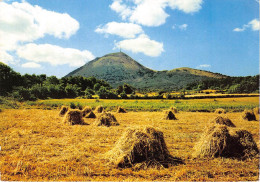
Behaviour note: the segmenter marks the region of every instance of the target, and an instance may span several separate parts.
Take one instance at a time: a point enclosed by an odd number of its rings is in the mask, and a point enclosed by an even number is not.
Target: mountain
[[[139,89],[144,89],[157,90],[162,89],[166,90],[179,89],[188,84],[197,81],[199,81],[210,78],[224,78],[227,76],[219,74],[196,69],[186,68],[187,67],[175,69],[168,71],[157,71],[147,68],[136,61],[123,52],[114,53],[108,54],[102,57],[98,57],[95,59],[87,63],[83,66],[69,73],[66,77],[73,76],[80,76],[89,77],[93,76],[99,79],[102,79],[108,82],[114,87],[127,83]]]

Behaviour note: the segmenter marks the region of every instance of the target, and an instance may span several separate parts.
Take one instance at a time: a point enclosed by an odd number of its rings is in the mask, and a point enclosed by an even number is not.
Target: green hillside
[[[208,78],[223,78],[227,76],[219,74],[206,71],[188,68],[181,68],[175,69],[168,71],[156,71],[145,67],[124,53],[119,52],[117,53],[111,53],[99,58],[99,57],[89,62],[83,66],[66,75],[66,77],[73,76],[80,76],[89,77],[93,76],[99,79],[103,79],[109,83],[114,87],[127,83],[133,86],[138,89],[142,89],[159,90],[159,89],[168,90],[178,89],[182,88],[188,84],[196,81],[200,81],[204,80]]]

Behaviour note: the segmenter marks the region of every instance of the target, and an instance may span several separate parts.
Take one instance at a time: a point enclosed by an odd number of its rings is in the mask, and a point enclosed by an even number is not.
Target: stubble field
[[[95,119],[84,119],[90,125],[65,125],[62,118],[58,116],[59,110],[41,110],[31,109],[29,110],[6,110],[0,114],[1,146],[0,164],[1,166],[1,180],[7,181],[24,180],[50,180],[54,181],[61,180],[71,181],[82,180],[103,180],[101,181],[122,180],[132,181],[141,180],[168,180],[189,181],[194,180],[227,181],[253,181],[259,179],[259,162],[257,158],[242,161],[233,159],[220,158],[212,159],[192,159],[191,156],[195,142],[199,139],[207,122],[216,116],[214,113],[182,112],[176,114],[178,120],[172,121],[162,119],[162,112],[142,112],[114,113],[120,124],[119,126],[105,127],[100,127],[92,125]],[[130,169],[119,169],[109,165],[108,161],[102,155],[111,150],[116,142],[127,127],[148,125],[157,128],[163,132],[168,149],[173,156],[182,158],[186,163],[160,170],[154,169],[149,169],[137,171]],[[237,127],[245,129],[251,132],[259,148],[259,125],[257,121],[245,121],[241,119],[241,113],[227,113],[226,115],[230,118]]]
[[[176,114],[177,120],[163,120],[163,112],[142,112],[114,113],[120,125],[108,127],[102,126],[96,126],[92,124],[96,119],[84,119],[90,125],[75,125],[71,126],[63,123],[63,117],[59,117],[59,110],[25,109],[7,109],[0,113],[0,143],[1,147],[0,158],[0,162],[1,180],[8,181],[23,180],[21,181],[34,180],[40,181],[45,180],[58,181],[62,180],[71,181],[86,181],[90,180],[101,181],[116,181],[120,180],[135,181],[160,181],[164,180],[175,181],[192,181],[196,180],[219,181],[255,181],[259,179],[259,158],[248,159],[243,161],[234,159],[221,158],[211,159],[192,159],[191,155],[193,151],[194,146],[199,139],[209,121],[216,117],[216,113],[190,112],[180,112]],[[165,142],[171,155],[183,159],[185,164],[182,164],[159,170],[155,169],[148,169],[136,171],[130,168],[124,169],[120,169],[110,165],[108,160],[103,157],[105,153],[111,150],[126,128],[135,126],[151,126],[157,128],[164,133]],[[259,149],[259,121],[246,121],[241,119],[241,112],[229,112],[225,115],[238,127],[247,130],[252,133],[254,139]]]

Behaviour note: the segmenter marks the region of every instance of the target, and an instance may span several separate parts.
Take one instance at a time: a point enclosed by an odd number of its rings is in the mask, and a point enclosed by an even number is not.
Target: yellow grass
[[[258,167],[259,162],[257,158],[250,160],[243,161],[220,158],[212,160],[202,159],[191,159],[194,145],[204,130],[205,124],[217,115],[213,113],[195,113],[181,112],[176,114],[177,120],[162,120],[163,112],[141,112],[113,113],[121,125],[112,127],[96,126],[92,125],[95,119],[88,119],[84,120],[91,125],[76,125],[72,126],[64,124],[58,110],[32,110],[5,110],[0,113],[0,144],[1,146],[0,161],[1,180],[7,181],[24,180],[38,180],[36,181],[50,180],[54,181],[61,180],[71,181],[84,180],[99,180],[103,181],[120,180],[134,181],[138,180],[142,181],[153,180],[187,181],[196,180],[219,181],[251,181],[258,180],[259,176]],[[125,129],[129,126],[140,126],[147,125],[158,128],[164,133],[166,143],[171,155],[182,158],[186,164],[171,167],[167,169],[158,170],[152,169],[138,171],[134,171],[130,169],[118,169],[108,165],[108,161],[103,158],[103,154],[111,150]],[[241,120],[241,113],[227,113],[227,115],[235,125],[251,132],[259,148],[259,125],[257,121],[250,122]]]

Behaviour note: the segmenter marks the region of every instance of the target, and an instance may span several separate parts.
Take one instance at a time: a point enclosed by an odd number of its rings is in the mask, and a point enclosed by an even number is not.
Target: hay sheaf
[[[242,117],[244,120],[251,121],[255,121],[256,119],[256,117],[253,111],[251,110],[246,110],[242,113]]]
[[[127,113],[127,112],[124,108],[120,107],[118,107],[117,112],[118,113]]]
[[[170,111],[172,111],[174,113],[178,113],[178,111],[176,107],[170,107]]]
[[[215,124],[224,125],[230,127],[236,127],[232,121],[226,117],[217,116],[217,117],[210,121],[210,124]]]
[[[183,163],[181,159],[171,156],[167,148],[164,138],[163,133],[151,127],[143,127],[141,128],[129,128],[126,130],[118,141],[113,149],[105,154],[105,158],[109,159],[111,163],[117,167],[121,168],[125,168],[132,167],[136,169],[144,169],[149,167],[156,168],[160,168],[167,167],[178,164]]]
[[[171,110],[166,110],[168,111],[164,111],[164,115],[163,119],[168,120],[177,120],[177,119],[174,114]]]
[[[219,108],[215,110],[215,113],[218,114],[226,114],[226,110],[221,108]]]
[[[119,125],[119,124],[114,115],[110,113],[103,112],[94,123],[94,125],[100,126],[104,125],[102,126],[107,126],[107,127],[111,126],[115,126]]]
[[[91,111],[84,116],[86,118],[96,118],[96,116],[93,111]]]
[[[83,117],[84,117],[91,112],[92,112],[92,111],[91,107],[87,106],[85,106],[82,111],[82,113]]]
[[[81,111],[77,109],[73,109],[69,110],[66,114],[64,118],[64,122],[67,123],[71,124],[72,125],[84,125],[86,124],[83,119],[83,116]]]
[[[105,111],[103,107],[104,106],[97,106],[94,112],[99,113],[101,113]]]
[[[62,106],[59,112],[59,116],[63,117],[61,116],[63,116],[68,112],[69,108],[68,106]]]
[[[257,107],[253,109],[253,111],[255,115],[259,115],[260,113],[260,108],[258,107]]]
[[[255,142],[253,139],[252,134],[245,130],[241,130],[236,128],[232,128],[222,125],[216,125],[211,126],[202,136],[199,142],[195,145],[194,150],[193,157],[196,158],[206,157],[209,158],[223,157],[228,158],[235,158],[243,160],[247,158],[251,158],[256,156],[259,152],[259,151]]]

